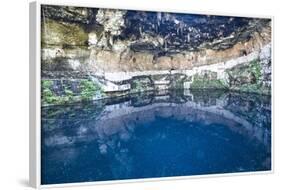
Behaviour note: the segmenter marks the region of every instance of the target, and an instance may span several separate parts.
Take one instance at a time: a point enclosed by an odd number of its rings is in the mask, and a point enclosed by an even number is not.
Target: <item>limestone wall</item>
[[[49,6],[42,7],[41,40],[41,67],[43,104],[63,103],[69,100],[76,101],[104,98],[151,90],[202,88],[238,90],[242,91],[269,94],[271,89],[271,21],[267,19],[241,18],[235,17],[221,17],[201,15],[193,16],[187,20],[179,15],[167,13],[151,13],[120,10]]]

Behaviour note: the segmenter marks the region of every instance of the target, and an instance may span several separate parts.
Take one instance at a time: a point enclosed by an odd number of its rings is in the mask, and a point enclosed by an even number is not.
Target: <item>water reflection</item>
[[[217,91],[173,91],[150,92],[88,103],[63,106],[42,107],[42,183],[47,184],[126,179],[177,176],[252,171],[271,170],[271,110],[270,97],[253,94],[244,94],[217,90]]]

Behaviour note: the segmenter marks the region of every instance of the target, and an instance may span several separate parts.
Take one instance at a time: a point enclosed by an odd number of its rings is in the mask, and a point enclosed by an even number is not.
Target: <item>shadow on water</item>
[[[271,170],[271,96],[222,91],[185,91],[165,91],[140,93],[112,99],[108,99],[81,104],[46,107],[42,108],[42,180],[44,184],[82,182],[160,177],[242,172]]]

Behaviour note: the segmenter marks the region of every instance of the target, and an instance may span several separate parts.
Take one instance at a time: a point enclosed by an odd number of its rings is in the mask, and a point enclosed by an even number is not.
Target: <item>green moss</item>
[[[233,82],[230,88],[231,90],[235,90],[245,92],[263,94],[270,94],[271,90],[270,87],[263,85],[262,70],[262,66],[259,60],[257,59],[256,59],[252,61],[247,65],[242,66],[230,69],[227,72]]]
[[[74,92],[73,94],[72,90],[69,89],[65,89],[64,92],[65,92],[65,96],[70,100],[72,101],[74,98]]]
[[[49,88],[53,85],[53,81],[49,80],[42,80],[42,84],[41,84],[43,89]]]
[[[58,96],[52,91],[53,81],[51,80],[42,80],[41,84],[42,86],[42,103],[45,104],[58,104],[65,103],[71,100],[72,100],[73,94],[72,92],[72,96],[69,91],[67,96]]]
[[[254,60],[250,62],[250,66],[249,68],[251,73],[253,73],[258,83],[259,82],[260,82],[262,78],[262,68],[260,62],[258,60]]]
[[[102,90],[100,86],[92,81],[90,80],[82,80],[80,83],[80,87],[81,91],[80,94],[75,95],[74,92],[65,85],[63,85],[63,89],[64,91],[63,95],[59,96],[54,93],[52,88],[53,86],[53,81],[51,80],[42,80],[42,96],[41,100],[43,105],[54,104],[63,104],[70,103],[83,100],[90,100],[94,98],[95,97],[104,95]]]
[[[56,98],[51,90],[51,86],[53,85],[53,81],[49,80],[44,80],[41,82],[42,98],[42,103],[45,104],[49,104],[54,102],[55,100],[56,102]]]
[[[205,77],[199,76],[197,73],[194,77],[193,82],[191,84],[190,88],[193,89],[226,89],[228,88],[227,84],[223,81],[218,79],[209,79]]]
[[[94,96],[103,96],[103,92],[101,87],[96,83],[92,82],[94,81],[88,80],[82,80],[80,84],[81,92],[81,96],[82,100],[89,100],[93,99]]]

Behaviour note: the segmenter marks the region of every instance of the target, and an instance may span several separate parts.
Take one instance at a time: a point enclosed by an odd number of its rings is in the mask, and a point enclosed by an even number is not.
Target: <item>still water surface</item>
[[[162,177],[181,176],[257,171],[271,170],[271,105],[270,96],[208,90],[210,91],[153,92],[136,94],[125,97],[71,105],[42,107],[42,140],[41,144],[42,152],[42,184],[52,184],[82,182]]]

